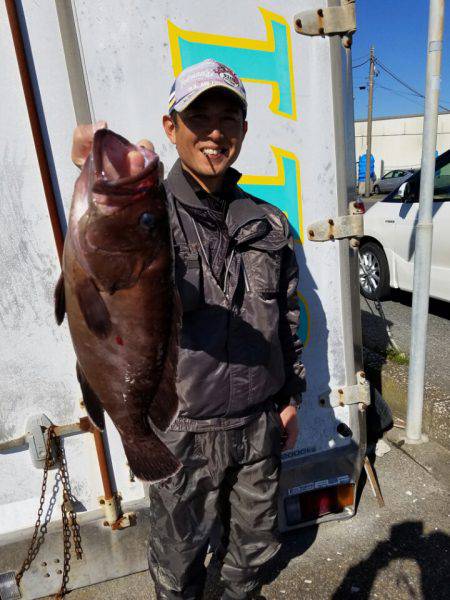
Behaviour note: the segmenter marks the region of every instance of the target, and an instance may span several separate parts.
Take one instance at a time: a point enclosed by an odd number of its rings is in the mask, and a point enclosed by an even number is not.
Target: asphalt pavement
[[[430,303],[428,321],[426,361],[426,381],[448,394],[450,387],[450,304],[442,301],[431,299]],[[389,299],[382,302],[382,309],[396,344],[406,355],[410,353],[412,301],[412,294],[398,290],[391,290],[391,295]],[[385,324],[376,307],[374,302],[367,300],[361,296],[361,309],[364,346],[376,352],[385,353],[388,347],[388,338]]]

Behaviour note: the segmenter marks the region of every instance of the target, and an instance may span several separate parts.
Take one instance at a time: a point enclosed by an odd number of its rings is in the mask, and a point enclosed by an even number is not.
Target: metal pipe
[[[113,493],[109,473],[102,433],[98,429],[94,429],[93,433],[97,455],[100,472],[103,486],[105,500],[109,500],[113,498]]]
[[[59,260],[61,264],[64,241],[64,237],[58,213],[57,204],[52,182],[50,170],[46,154],[44,140],[39,119],[36,100],[28,65],[24,42],[21,29],[19,16],[16,5],[15,0],[6,0],[5,3],[12,35],[23,89],[39,167],[49,214],[53,233],[55,241]]]
[[[370,168],[372,140],[372,123],[373,101],[373,89],[374,67],[374,47],[371,45],[370,52],[370,60],[369,83],[368,117],[367,122],[367,145],[366,154],[365,177],[365,184],[364,197],[370,197]]]
[[[36,99],[31,79],[20,22],[15,0],[5,0],[6,7],[16,54],[31,127],[48,209],[58,255],[61,264],[64,244],[64,236],[58,214],[56,198],[54,192],[38,113]],[[98,462],[104,489],[105,498],[113,498],[111,477],[106,459],[105,447],[101,431],[95,430],[93,434],[95,440]]]
[[[77,124],[83,124],[92,122],[95,118],[87,80],[85,73],[84,60],[78,39],[79,35],[77,24],[78,24],[71,0],[56,0],[55,4],[68,74],[71,93]]]
[[[419,213],[415,241],[414,273],[411,335],[411,357],[409,369],[408,398],[406,434],[406,443],[419,443],[423,441],[422,430],[422,422],[427,329],[428,321],[430,274],[433,230],[432,215],[435,169],[435,158],[442,47],[444,16],[444,0],[430,0],[426,78],[426,87],[419,203]]]
[[[83,417],[77,422],[54,427],[54,432],[57,437],[68,437],[82,433],[93,431],[93,428],[88,418],[89,417]],[[7,453],[13,450],[20,451],[29,449],[28,435],[24,435],[17,438],[5,441],[0,443],[0,453]]]
[[[27,450],[29,446],[28,439],[26,435],[19,436],[21,437],[0,442],[0,453],[9,453],[13,451],[18,451]]]

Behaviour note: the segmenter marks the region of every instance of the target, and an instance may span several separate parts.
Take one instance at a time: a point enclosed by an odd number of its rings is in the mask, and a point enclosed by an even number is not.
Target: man
[[[168,115],[163,116],[163,126],[170,141],[176,146],[179,157],[164,183],[169,208],[175,255],[175,279],[184,306],[177,379],[180,413],[173,425],[161,437],[183,464],[183,468],[170,479],[150,487],[151,533],[149,544],[149,565],[159,600],[200,599],[206,576],[204,562],[210,542],[223,562],[224,599],[247,599],[258,586],[259,569],[280,549],[276,536],[278,480],[281,450],[294,447],[298,432],[297,407],[304,384],[304,370],[301,361],[302,344],[298,338],[297,265],[287,219],[279,209],[247,194],[236,185],[241,175],[231,167],[238,157],[247,131],[245,89],[235,72],[211,59],[185,69],[176,79],[171,92]],[[72,157],[80,165],[89,152],[93,133],[82,127],[75,131]],[[142,167],[139,153],[131,152],[129,158],[131,173]]]

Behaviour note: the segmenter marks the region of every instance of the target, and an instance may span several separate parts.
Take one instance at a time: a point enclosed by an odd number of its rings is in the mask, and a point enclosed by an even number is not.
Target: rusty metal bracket
[[[338,239],[353,238],[362,237],[364,233],[363,218],[362,214],[351,214],[327,219],[315,222],[307,227],[308,235],[308,240],[318,242],[331,241]]]
[[[298,13],[294,16],[294,26],[297,33],[304,35],[311,36],[342,35],[351,36],[356,30],[356,19],[354,2],[350,1],[338,6],[302,11]]]
[[[103,522],[103,526],[112,528],[110,530],[117,531],[135,525],[137,521],[137,517],[134,512],[122,513],[120,505],[122,498],[120,493],[116,492],[109,498],[102,496],[99,497],[99,503],[104,511],[105,520]]]
[[[346,386],[334,389],[320,396],[320,404],[325,405],[327,399],[329,402],[329,406],[334,407],[356,404],[360,404],[364,408],[370,405],[370,385],[365,377],[365,373],[361,371],[356,373],[357,381],[356,385]]]
[[[114,531],[119,531],[126,528],[134,526],[137,524],[137,514],[134,512],[127,512],[122,515],[116,522],[110,525],[113,532]]]

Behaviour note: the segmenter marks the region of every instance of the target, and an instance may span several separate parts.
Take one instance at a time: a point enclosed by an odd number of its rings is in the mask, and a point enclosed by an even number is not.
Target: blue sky
[[[426,48],[428,29],[429,0],[356,0],[357,20],[357,31],[354,37],[352,51],[354,65],[359,65],[369,57],[370,44],[374,44],[375,56],[401,79],[420,92],[425,94]],[[373,116],[376,117],[409,114],[423,114],[423,100],[411,93],[378,67],[379,74],[375,79]],[[440,104],[450,109],[450,3],[447,3],[444,26],[444,40],[442,60]],[[353,71],[354,81],[355,119],[367,118],[368,91],[357,89],[361,85],[365,85],[369,71],[369,62]]]

